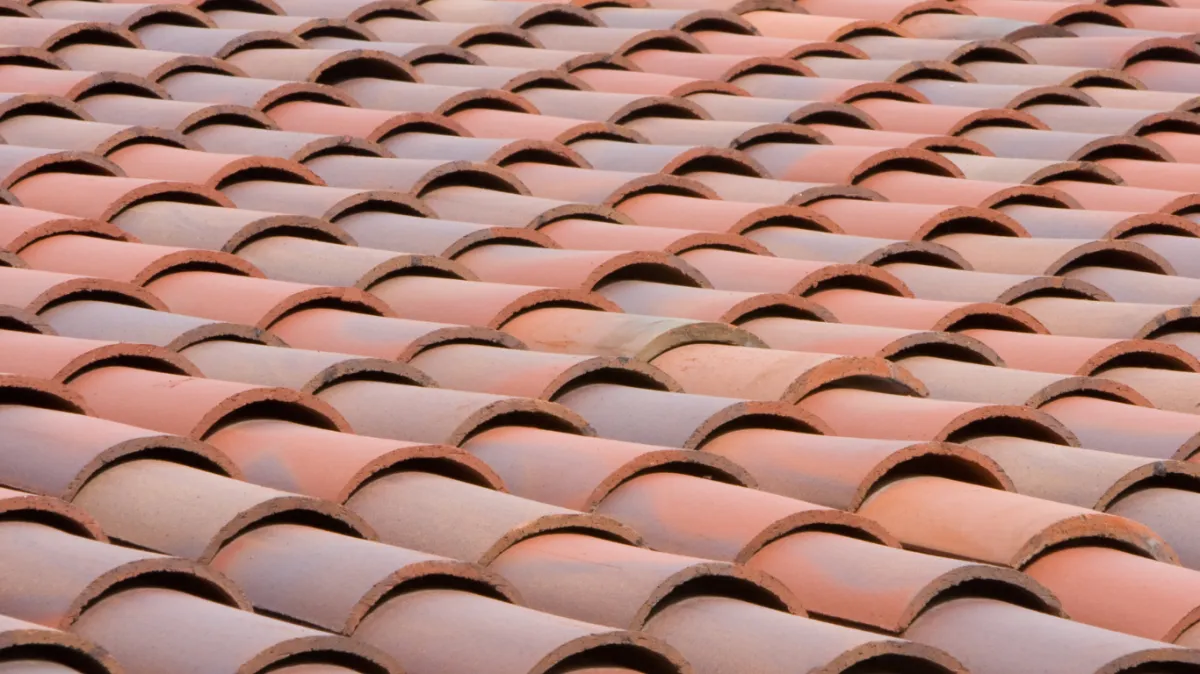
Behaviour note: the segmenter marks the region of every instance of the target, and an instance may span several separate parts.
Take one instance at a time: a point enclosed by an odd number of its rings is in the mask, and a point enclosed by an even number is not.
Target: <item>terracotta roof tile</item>
[[[0,443],[0,672],[297,674],[719,674],[729,671],[960,674],[1198,672],[1200,444],[1197,225],[1196,1],[1116,6],[1046,0],[614,0],[337,0],[198,0],[168,5],[47,0],[29,5],[0,2],[0,90]]]

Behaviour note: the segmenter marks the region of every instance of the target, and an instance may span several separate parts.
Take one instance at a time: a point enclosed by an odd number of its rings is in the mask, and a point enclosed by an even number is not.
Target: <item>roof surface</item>
[[[0,0],[0,533],[0,674],[1194,674],[1200,671],[1200,263],[1200,1],[884,0],[205,0],[170,4]]]

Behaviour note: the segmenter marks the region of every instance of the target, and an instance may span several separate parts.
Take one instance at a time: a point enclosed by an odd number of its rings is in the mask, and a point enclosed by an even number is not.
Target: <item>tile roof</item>
[[[193,0],[173,4],[78,0],[0,0],[0,674],[794,674],[1200,674],[1200,0]]]

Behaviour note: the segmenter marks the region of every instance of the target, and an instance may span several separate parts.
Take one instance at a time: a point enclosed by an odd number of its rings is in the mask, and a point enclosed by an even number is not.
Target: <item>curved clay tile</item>
[[[872,438],[895,438],[913,440],[958,442],[985,435],[1004,434],[1075,446],[1080,444],[1068,427],[1047,412],[1016,405],[996,405],[939,400],[900,395],[862,389],[844,388],[821,391],[811,394],[799,403],[799,407],[824,419],[836,433]],[[1065,402],[1056,400],[1051,406]]]
[[[398,58],[413,68],[423,63],[445,61],[462,64],[478,64],[482,61],[471,52],[463,48],[449,45],[427,44],[416,44],[393,42],[365,42],[361,40],[329,36],[313,36],[306,41],[311,47],[332,52],[352,52],[361,49],[366,45],[370,50],[382,52]],[[348,77],[354,77],[358,75],[354,69],[335,71],[325,77],[331,83],[339,82]],[[402,80],[406,78],[389,76],[386,78]]]
[[[638,475],[668,470],[731,484],[745,485],[754,482],[747,473],[734,463],[712,454],[547,431],[523,427],[509,426],[485,431],[466,441],[463,448],[495,469],[509,491],[521,497],[576,510],[591,511],[610,493],[626,481]]]
[[[694,145],[728,148],[743,149],[761,142],[784,142],[806,144],[830,142],[827,138],[819,132],[803,126],[787,124],[782,122],[758,122],[647,118],[631,121],[625,126],[655,144],[668,145]]]
[[[208,339],[231,338],[255,343],[282,344],[281,340],[263,330],[240,324],[226,323],[150,309],[119,295],[102,293],[100,297],[80,298],[45,310],[43,318],[59,335],[87,339],[126,341],[154,344],[175,351]]]
[[[881,488],[864,502],[858,513],[876,520],[898,537],[906,546],[1020,569],[1051,548],[1080,539],[1108,542],[1169,563],[1175,563],[1175,554],[1160,537],[1148,528],[1131,520],[1077,507],[931,476],[901,478]]]
[[[886,82],[876,82],[868,80],[842,79],[831,77],[801,78],[776,74],[756,74],[738,78],[737,85],[755,97],[804,101],[818,101],[842,103],[849,103],[859,99],[878,97],[917,102],[926,102],[924,95],[908,85]],[[934,80],[921,80],[922,85]]]
[[[927,386],[929,397],[936,399],[999,404],[1020,405],[1037,408],[1059,399],[1076,396],[1091,397],[1147,407],[1153,407],[1150,401],[1132,387],[1112,379],[1074,376],[972,364],[925,356],[904,358],[899,364]]]
[[[575,151],[555,141],[465,137],[413,131],[397,135],[384,140],[384,146],[397,155],[407,159],[479,162],[502,166],[523,161],[531,161],[560,166],[588,167],[587,161]],[[623,142],[636,143],[641,141],[622,138]]]
[[[767,226],[747,233],[747,238],[762,245],[774,255],[791,259],[817,259],[835,262],[858,263],[889,268],[893,265],[915,265],[940,271],[970,269],[970,263],[955,251],[938,243],[926,241],[900,241],[805,230],[797,228]]]
[[[294,183],[282,183],[267,179],[249,180],[225,186],[221,193],[239,208],[304,215],[333,221],[355,212],[379,211],[409,215],[431,215],[430,211],[416,198],[401,192],[390,190],[352,189]]]
[[[761,203],[703,199],[667,194],[652,193],[632,198],[621,203],[616,209],[638,225],[656,227],[696,230],[717,233],[744,234],[769,223],[827,232],[840,232],[836,223],[813,210],[821,203],[808,208],[791,205],[774,205]],[[857,201],[837,199],[822,203],[866,203]]]
[[[551,248],[557,245],[546,235],[531,229],[407,216],[378,212],[364,212],[349,215],[339,220],[338,225],[363,247],[424,255],[433,255],[450,260],[477,246],[504,242]],[[460,269],[463,278],[470,277]]]
[[[481,595],[446,589],[432,589],[407,593],[390,599],[367,617],[355,633],[356,641],[374,645],[408,664],[408,672],[420,673],[468,674],[484,667],[498,674],[542,674],[573,669],[620,673],[650,670],[673,674],[684,674],[691,669],[675,649],[639,631],[626,632],[551,615]]]
[[[842,233],[858,236],[898,240],[928,240],[949,233],[980,233],[999,237],[1010,236],[1030,236],[1019,223],[1002,211],[969,206],[948,207],[944,205],[886,202],[845,199],[831,199],[812,204],[809,208],[837,225]],[[1053,209],[1058,214],[1062,209]]]
[[[320,391],[318,397],[342,413],[357,432],[373,436],[413,442],[427,442],[456,445],[484,428],[518,421],[550,430],[592,434],[591,428],[581,416],[564,406],[536,399],[366,381],[343,381]],[[392,412],[396,403],[413,411],[412,417],[399,419]]]
[[[429,12],[439,21],[480,21],[485,23],[508,25],[525,28],[534,25],[545,24],[590,25],[620,25],[600,20],[597,14],[570,4],[549,2],[545,3],[513,1],[449,0],[433,0],[422,3],[421,8]]]
[[[785,293],[761,293],[718,290],[640,281],[619,281],[607,285],[599,290],[599,294],[608,299],[627,312],[649,316],[682,318],[738,325],[750,321],[770,316],[804,320],[825,321],[836,321],[830,312],[808,299]]]
[[[905,148],[946,153],[957,153],[981,156],[994,156],[993,152],[981,143],[962,137],[876,130],[872,128],[858,128],[819,123],[813,123],[808,126],[823,135],[831,143],[842,145],[870,146],[882,148],[897,149]]]
[[[607,517],[579,512],[537,502],[433,473],[417,471],[403,471],[382,476],[362,487],[348,502],[348,507],[376,529],[383,542],[425,552],[487,565],[511,547],[527,539],[539,540],[549,534],[572,531],[578,534],[591,534],[610,541],[639,545],[641,540],[633,530]]]
[[[892,358],[918,354],[932,354],[943,358],[988,365],[1004,365],[1004,360],[989,346],[967,334],[839,323],[831,316],[823,321],[806,320],[798,321],[786,316],[769,316],[763,317],[750,317],[739,325],[768,344],[771,348],[798,351]]]
[[[871,176],[891,171],[905,171],[954,178],[964,177],[962,172],[950,161],[935,153],[923,150],[905,149],[880,150],[874,147],[856,147],[836,145],[807,145],[776,143],[761,143],[745,150],[747,154],[764,165],[775,179],[802,182],[855,184]]]
[[[1166,329],[1173,323],[1185,321],[1193,316],[1194,310],[1191,306],[1179,307],[1172,305],[1096,302],[1084,301],[1075,299],[1043,297],[1024,300],[1018,306],[1044,324],[1052,335],[1061,335],[1123,339],[1139,339],[1151,337],[1158,331],[1171,332]]]
[[[708,280],[685,261],[676,256],[645,251],[628,252],[548,249],[499,243],[475,248],[458,256],[456,260],[485,282],[505,284],[519,284],[591,291],[605,284],[620,280],[636,280],[659,281],[693,287],[709,287]]]
[[[431,21],[435,18],[424,8],[409,0],[344,0],[332,5],[322,0],[288,0],[284,6],[279,6],[278,10],[264,13],[283,14],[293,16],[326,16],[358,22],[377,16],[390,16],[424,18]]]
[[[680,391],[679,385],[668,376],[654,367],[631,359],[560,354],[466,344],[452,344],[426,350],[410,362],[430,375],[442,386],[453,389],[501,395],[521,396],[551,401],[569,390],[593,383],[615,383],[657,390]]]
[[[166,308],[162,301],[150,293],[131,285],[117,282],[46,271],[0,267],[0,302],[38,314],[80,300],[93,300],[110,301],[132,306],[158,310]]]
[[[1192,651],[1167,645],[1161,642],[1124,635],[1077,622],[1056,617],[997,600],[984,598],[961,598],[927,609],[903,635],[908,638],[944,649],[976,674],[997,674],[1033,667],[1051,667],[1066,674],[1103,674],[1134,673],[1142,666],[1193,668],[1200,659]],[[1020,643],[1022,648],[1005,648],[1012,643]]]
[[[389,53],[370,49],[339,51],[319,49],[255,49],[240,52],[228,58],[228,62],[241,69],[253,78],[334,84],[346,79],[368,73],[373,77],[405,81],[417,81],[418,77],[412,67],[403,60]]]
[[[97,642],[122,662],[129,663],[131,671],[238,671],[253,674],[288,671],[287,663],[299,660],[311,667],[340,674],[375,672],[394,674],[401,671],[400,665],[382,651],[364,643],[215,603],[195,596],[171,590],[133,587],[106,597],[89,609],[76,624],[75,631]],[[145,650],[146,638],[162,647]],[[204,643],[221,642],[221,649],[205,648]]]
[[[1103,378],[1118,382],[1131,387],[1144,395],[1159,409],[1181,412],[1190,412],[1200,406],[1200,400],[1196,400],[1194,384],[1194,372],[1165,370],[1131,366],[1129,367],[1117,367],[1107,370],[1101,374]]]
[[[762,341],[747,332],[723,323],[657,317],[549,306],[537,308],[512,318],[504,326],[504,330],[532,348],[552,352],[631,357],[647,361],[671,348],[693,342],[758,346]]]
[[[616,206],[626,200],[642,194],[660,192],[712,199],[718,198],[715,192],[703,185],[684,177],[654,173],[641,173],[630,171],[613,171],[597,169],[584,169],[524,162],[509,165],[508,169],[523,183],[528,187],[532,195],[539,198],[554,199],[570,202],[608,206]]]
[[[265,387],[136,369],[119,363],[81,373],[70,385],[93,405],[100,416],[121,422],[200,439],[226,424],[246,418],[282,418],[325,428],[344,430],[349,428],[344,418],[329,405],[310,395],[279,387]]]
[[[1010,479],[1016,492],[1035,497],[1101,511],[1107,510],[1122,499],[1143,489],[1152,489],[1165,484],[1164,478],[1176,486],[1186,489],[1196,484],[1198,472],[1191,464],[1074,447],[1070,448],[1032,440],[1009,437],[992,436],[973,439],[967,443],[970,447],[996,462]]]
[[[142,429],[88,416],[26,406],[7,406],[0,413],[0,424],[12,437],[0,457],[0,480],[15,487],[70,500],[87,481],[111,464],[142,455],[174,459],[220,473],[238,475],[238,469],[228,458],[203,443],[172,435],[164,435]]]
[[[867,265],[834,263],[761,256],[715,249],[696,249],[682,253],[678,257],[696,269],[708,279],[716,289],[749,292],[778,292],[806,296],[831,288],[854,288],[859,290],[882,293],[888,296],[911,297],[911,292],[901,281],[885,271]]]
[[[218,28],[267,30],[290,34],[303,39],[318,37],[336,37],[368,41],[380,39],[368,27],[344,19],[266,14],[229,9],[216,9],[207,12],[208,18],[212,20]]]
[[[911,81],[908,86],[922,94],[932,102],[940,105],[1022,109],[1046,105],[1056,108],[1077,108],[1098,105],[1097,100],[1078,89],[1057,85],[960,83],[934,80]],[[1033,114],[1047,124],[1052,122]]]
[[[589,85],[575,75],[547,69],[460,64],[431,61],[418,66],[417,71],[424,83],[434,91],[443,87],[454,87],[460,90],[481,88],[494,94],[499,91],[516,92],[532,88],[561,88],[573,90],[590,90]],[[342,86],[358,86],[372,90],[383,90],[382,82],[361,79],[349,81]],[[506,104],[522,105],[520,97],[504,98]],[[490,103],[495,108],[500,101],[498,97]],[[543,5],[543,7],[563,7],[566,5]],[[411,85],[407,89],[415,90]]]
[[[711,171],[692,172],[688,177],[698,181],[714,190],[723,199],[736,199],[741,198],[771,205],[808,205],[822,200],[839,198],[867,200],[883,200],[882,195],[867,187],[795,182],[755,178]]]
[[[656,357],[651,363],[673,378],[688,393],[748,399],[797,403],[808,395],[824,388],[852,382],[877,390],[891,390],[911,395],[927,395],[924,384],[904,370],[883,359],[736,347],[727,345],[692,344],[678,347]]]
[[[1117,301],[1134,303],[1155,302],[1190,304],[1200,298],[1200,279],[1165,275],[1148,271],[1139,271],[1101,267],[1096,266],[1071,270],[1066,273],[1073,279],[1090,284],[1097,288],[1102,288]]]
[[[710,30],[696,30],[690,34],[711,53],[720,54],[739,54],[743,55],[791,59],[800,59],[812,56],[819,56],[853,58],[866,58],[867,56],[861,49],[845,43],[778,37],[766,37],[751,33]]]
[[[1032,129],[1044,128],[1043,124],[1034,117],[1023,112],[999,108],[962,107],[880,99],[858,100],[853,104],[879,123],[881,129],[887,131],[949,135],[959,135],[975,129],[999,126]]]
[[[17,46],[38,47],[53,51],[73,44],[86,43],[115,44],[136,48],[142,46],[138,36],[124,28],[107,22],[82,20],[78,21],[67,19],[0,16],[0,38],[5,44]]]
[[[1002,182],[947,178],[907,172],[897,171],[869,176],[858,185],[890,199],[915,203],[946,203],[958,206],[974,206],[984,208],[998,208],[1010,205],[1039,205],[1059,209],[1083,208],[1073,196],[1052,186],[1019,185]]]
[[[456,112],[449,119],[460,125],[472,135],[480,138],[513,139],[528,139],[569,144],[574,141],[593,137],[608,138],[633,142],[644,142],[644,137],[635,129],[620,126],[607,122],[592,122],[570,118],[482,108],[473,108]]]
[[[1110,505],[1108,511],[1154,528],[1177,552],[1183,565],[1194,570],[1200,563],[1200,551],[1189,537],[1189,532],[1195,521],[1200,503],[1196,493],[1186,489],[1178,489],[1167,486],[1157,486],[1152,483]],[[1194,648],[1197,642],[1194,626],[1178,639],[1179,643]]]
[[[700,447],[722,433],[737,427],[776,428],[801,432],[825,433],[828,427],[823,421],[796,405],[776,402],[748,402],[742,399],[649,390],[601,383],[585,385],[561,395],[559,401],[584,417],[597,431],[600,436],[613,439],[689,449]]]
[[[0,147],[0,187],[7,189],[24,179],[38,173],[72,170],[91,174],[112,176],[121,174],[121,169],[100,157],[82,152],[68,151],[57,151],[35,147],[24,147],[6,144]]]
[[[82,667],[86,671],[101,674],[119,674],[123,671],[118,663],[105,651],[86,639],[67,632],[49,629],[42,626],[8,617],[0,617],[0,654],[7,656],[13,653],[18,660],[10,662],[16,667],[30,667],[48,674],[73,674],[81,671],[75,667]],[[37,654],[30,658],[28,652],[32,648]]]
[[[1113,549],[1091,546],[1051,552],[1030,566],[1029,573],[1052,589],[1064,601],[1064,607],[1075,620],[1145,638],[1188,645],[1187,633],[1200,617],[1200,586],[1196,572]],[[1091,596],[1083,590],[1088,586],[1109,588],[1103,598]]]
[[[380,603],[415,586],[425,590],[443,585],[512,601],[515,593],[505,580],[472,564],[371,541],[366,541],[304,525],[276,524],[263,527],[242,536],[230,543],[213,560],[212,567],[227,576],[244,589],[259,610],[283,616],[341,634],[352,634],[364,618]],[[278,569],[288,568],[288,581],[309,587],[311,592],[299,594],[279,582]],[[333,584],[321,582],[330,573],[336,573],[341,581]]]
[[[1184,92],[1161,91],[1121,88],[1099,85],[1093,86],[1085,84],[1076,85],[1079,91],[1087,95],[1106,107],[1155,111],[1168,110],[1183,112],[1195,112],[1200,109],[1200,102],[1195,94]]]
[[[169,589],[183,588],[206,599],[240,609],[249,609],[249,603],[236,586],[204,565],[109,544],[70,534],[48,526],[17,520],[0,523],[0,540],[5,541],[5,554],[0,557],[0,566],[11,583],[6,591],[0,591],[0,605],[5,615],[59,629],[69,629],[91,605],[111,593],[120,592],[123,586],[145,586]],[[44,554],[54,555],[53,570],[48,569]],[[38,602],[31,604],[21,592],[36,594]]]
[[[286,315],[271,327],[272,332],[294,347],[405,361],[426,348],[449,342],[462,342],[494,344],[511,348],[520,348],[521,342],[504,333],[488,328],[399,319],[322,307],[318,305]]]
[[[247,154],[287,159],[302,163],[315,156],[326,154],[345,153],[365,156],[390,157],[391,153],[381,145],[359,138],[347,136],[294,132],[221,124],[212,124],[192,130],[188,138],[198,143],[205,151],[227,154]]]
[[[214,190],[189,183],[120,177],[94,176],[64,173],[47,173],[28,177],[13,187],[13,193],[27,206],[76,216],[108,221],[131,207],[147,202],[172,200],[216,206],[233,206],[228,198]]]
[[[306,394],[317,394],[323,389],[345,381],[360,380],[384,381],[421,386],[435,386],[433,380],[412,366],[387,360],[321,351],[275,347],[228,340],[212,340],[191,346],[181,352],[206,376],[227,381],[236,381],[254,385],[290,388]]]
[[[446,45],[458,47],[468,47],[478,44],[499,44],[535,48],[543,47],[540,41],[532,32],[507,24],[497,24],[481,23],[476,16],[466,21],[448,21],[443,19],[427,21],[396,17],[376,17],[362,22],[363,26],[375,35],[374,39],[394,43],[412,43]]]
[[[121,95],[99,95],[87,99],[80,104],[98,121],[113,124],[126,124],[177,131],[186,134],[209,124],[241,123],[244,127],[273,128],[274,124],[269,117],[256,110],[233,104],[174,101],[150,101],[143,98]]]
[[[454,135],[466,135],[466,130],[451,119],[432,113],[410,112],[399,112],[353,108],[323,103],[296,101],[275,106],[268,114],[281,129],[293,132],[349,136],[362,139],[372,143],[381,143],[394,136],[413,130],[437,128]]]
[[[0,355],[0,371],[39,378],[65,383],[82,373],[95,368],[118,364],[135,366],[167,373],[199,376],[199,370],[186,359],[170,351],[149,345],[97,341],[13,331],[0,332],[0,343],[5,345],[3,355]]]
[[[610,626],[642,629],[658,609],[681,596],[708,594],[702,588],[709,584],[724,584],[724,594],[747,598],[774,608],[803,615],[803,609],[785,588],[772,578],[736,565],[653,551],[596,537],[570,533],[555,533],[524,540],[510,547],[488,564],[489,568],[513,582],[527,605],[550,613]]]
[[[851,105],[845,103],[763,98],[700,92],[692,95],[687,100],[700,104],[707,114],[718,120],[771,123],[785,122],[799,124],[821,123],[862,128],[869,128],[877,125],[869,116]]]
[[[325,155],[308,160],[306,168],[325,180],[326,184],[337,187],[383,189],[405,192],[419,197],[443,187],[466,185],[525,195],[529,195],[529,189],[510,171],[482,162],[363,157],[346,155]]]
[[[357,78],[340,83],[338,87],[351,95],[362,105],[372,109],[436,113],[442,115],[451,115],[463,110],[479,108],[535,113],[536,109],[522,97],[507,90],[432,83],[418,83],[370,78]],[[454,64],[440,64],[449,67],[476,68]],[[431,131],[435,125],[424,131]]]
[[[1065,374],[1096,375],[1111,367],[1120,367],[1127,363],[1135,363],[1150,368],[1195,372],[1200,364],[1186,351],[1170,343],[1153,341],[1071,336],[1025,334],[1014,332],[983,329],[969,329],[962,333],[984,342],[999,353],[1010,366],[1024,369]]]
[[[290,236],[271,236],[258,239],[240,248],[237,254],[262,270],[266,277],[281,281],[343,287],[350,287],[366,290],[379,283],[397,276],[426,274],[440,277],[473,279],[474,275],[465,268],[450,260],[428,255],[415,255],[348,246]],[[322,265],[315,267],[308,264],[315,259],[322,259]]]
[[[1001,181],[1025,184],[1051,184],[1057,180],[1081,180],[1113,185],[1123,184],[1123,179],[1114,171],[1092,161],[1057,161],[1049,159],[1038,159],[986,156],[974,156],[962,154],[947,159],[969,179]]]
[[[1046,239],[1003,237],[963,233],[938,237],[937,242],[950,248],[964,256],[976,271],[1011,274],[1051,275],[1062,274],[1070,270],[1096,265],[1161,274],[1173,274],[1175,271],[1167,260],[1148,247],[1131,240],[1092,241],[1072,239]]]
[[[208,56],[200,56],[163,51],[92,44],[75,44],[60,50],[56,53],[71,69],[110,72],[114,71],[138,76],[151,83],[158,83],[176,74],[189,71],[206,72],[221,75],[239,76],[244,74],[241,70],[224,61]],[[181,5],[158,5],[157,7],[181,7]],[[121,6],[118,2],[108,6]],[[78,0],[61,0],[73,2]]]
[[[424,195],[423,201],[441,216],[447,219],[492,225],[536,229],[553,222],[564,219],[581,218],[632,225],[629,218],[611,206],[567,201],[504,192],[468,185],[455,185],[451,184]],[[644,181],[630,181],[635,189],[646,183],[653,185],[656,178],[651,177]],[[668,180],[670,184],[690,184],[685,179]]]
[[[1033,62],[1033,58],[1018,45],[1002,39],[975,38],[971,39],[936,39],[869,34],[856,36],[845,39],[845,43],[862,51],[871,59],[925,61],[941,61],[956,65],[980,61],[997,61],[1026,64]],[[1060,36],[1065,31],[1046,31]]]
[[[658,172],[685,176],[688,172],[715,168],[726,172],[765,178],[767,172],[760,164],[741,151],[732,149],[701,146],[620,143],[613,141],[596,139],[578,141],[572,145],[572,149],[578,152],[596,169],[614,171]]]
[[[227,455],[234,465],[245,469],[245,479],[259,485],[342,503],[374,480],[389,474],[415,469],[445,474],[483,487],[504,490],[501,479],[485,464],[465,452],[449,446],[397,441],[332,431],[283,421],[256,419],[225,426],[210,436],[209,442]]]
[[[292,215],[163,201],[144,203],[130,208],[113,219],[117,226],[144,242],[159,245],[233,252],[258,238],[276,235],[296,236],[317,241],[354,245],[354,239],[336,225],[310,216]]]
[[[695,93],[725,93],[731,95],[745,95],[745,91],[735,85],[702,78],[595,67],[576,70],[570,75],[577,81],[597,91],[643,95],[655,95],[683,97]]]
[[[355,312],[378,316],[392,315],[390,309],[376,298],[358,289],[329,286],[321,286],[203,271],[189,271],[185,269],[151,280],[146,287],[163,300],[172,311],[188,315],[251,325],[266,329],[287,316],[318,305],[331,310]]]
[[[727,458],[748,470],[763,490],[839,509],[856,511],[866,498],[898,476],[916,473],[945,476],[993,488],[1012,490],[1013,484],[998,463],[983,453],[964,446],[938,442],[920,442],[817,436],[770,429],[743,429],[729,432],[709,442],[703,451]]]
[[[56,333],[45,321],[35,314],[26,310],[6,305],[0,305],[0,329],[27,333],[52,335]]]
[[[647,29],[632,27],[616,27],[607,25],[603,27],[556,24],[543,24],[530,27],[529,32],[548,49],[609,53],[621,56],[631,56],[638,52],[648,50],[669,50],[684,53],[700,53],[705,50],[692,36],[679,30]]]
[[[22,258],[34,269],[106,279],[142,286],[158,278],[182,269],[205,269],[237,275],[261,277],[262,273],[252,265],[235,256],[220,252],[171,248],[146,244],[115,241],[73,234],[66,234],[43,239],[22,250]]]
[[[793,667],[830,673],[855,672],[858,668],[893,667],[915,674],[959,674],[967,671],[961,664],[941,650],[917,643],[789,614],[735,597],[701,595],[684,597],[653,616],[645,630],[678,648],[694,665],[713,671],[746,666],[747,662],[769,670],[786,670]]]
[[[150,49],[219,58],[224,59],[243,51],[285,48],[304,50],[305,43],[298,37],[276,31],[262,30],[206,28],[161,24],[151,24],[140,28],[135,35]]]
[[[29,115],[8,119],[0,123],[0,129],[7,141],[15,145],[53,148],[105,155],[123,147],[147,143],[162,144],[179,148],[197,149],[198,145],[177,131],[151,126],[134,126]],[[89,169],[84,164],[84,172],[101,175],[120,175],[121,171],[113,172],[108,169]]]
[[[74,536],[97,541],[107,541],[108,537],[92,516],[81,508],[52,497],[35,495],[0,487],[0,511],[7,522],[25,522],[53,528]]]
[[[626,58],[605,52],[590,52],[570,50],[540,49],[492,44],[481,44],[472,47],[466,52],[487,66],[528,69],[541,69],[567,73],[586,67],[613,67],[632,70],[637,68]]]
[[[805,531],[834,531],[864,540],[898,546],[888,533],[873,522],[842,511],[740,486],[722,483],[696,476],[666,471],[658,471],[651,474],[634,475],[610,492],[596,508],[596,512],[612,517],[634,528],[646,538],[647,545],[660,551],[745,564],[773,541]]]
[[[1067,210],[1030,205],[1014,204],[1002,207],[1002,213],[1020,224],[1031,234],[1039,238],[1118,239],[1149,233],[1165,233],[1175,235],[1170,238],[1174,241],[1180,241],[1179,237],[1195,237],[1200,232],[1195,223],[1184,217],[1160,213],[1150,214],[1123,211]],[[1153,237],[1142,241],[1172,261],[1172,265],[1179,265],[1178,260],[1173,260],[1168,253],[1156,248]]]
[[[1112,135],[1076,132],[989,127],[972,129],[965,132],[965,137],[983,144],[997,156],[1065,161],[1070,160],[1086,161],[1114,157],[1155,161],[1172,161],[1170,153],[1151,139],[1132,136]]]
[[[930,78],[961,82],[970,82],[973,78],[963,67],[943,61],[917,61],[905,59],[896,60],[888,59],[858,59],[832,58],[818,55],[801,57],[800,63],[815,75],[839,79],[866,80],[901,83],[909,81]]]
[[[1093,449],[1153,458],[1185,460],[1200,449],[1200,429],[1193,414],[1136,406],[1110,400],[1071,397],[1056,400],[1044,405],[1042,409],[1055,417],[1079,437],[1082,445]],[[1131,427],[1139,430],[1131,434]]]
[[[649,8],[611,7],[600,6],[593,9],[591,13],[607,26],[613,27],[684,31],[693,34],[697,31],[711,31],[732,34],[753,35],[757,32],[753,27],[738,15],[730,11],[718,9],[691,9],[683,8],[671,9]]]
[[[354,100],[335,87],[320,84],[294,81],[290,82],[246,77],[233,77],[204,72],[183,72],[167,78],[162,84],[173,100],[238,105],[261,111],[290,100],[303,100],[323,102],[354,106]]]
[[[736,84],[737,78],[760,73],[787,73],[797,76],[811,76],[813,72],[800,62],[782,57],[733,54],[696,53],[655,49],[647,49],[630,54],[628,58],[635,68],[650,73]]]
[[[155,23],[168,23],[201,27],[213,27],[213,23],[207,15],[193,7],[183,4],[161,5],[147,5],[128,3],[113,3],[95,4],[78,0],[52,0],[37,3],[36,13],[46,19],[60,19],[118,24],[127,29],[136,30],[144,24]]]
[[[110,155],[112,160],[130,177],[191,182],[219,190],[237,182],[267,178],[285,182],[308,184],[322,184],[321,179],[302,165],[285,159],[247,155],[233,155],[205,152],[148,144],[123,147]]]
[[[1000,304],[1012,304],[1031,297],[1050,295],[1102,301],[1113,301],[1114,297],[1097,285],[1089,282],[1086,275],[1063,277],[968,271],[951,268],[937,267],[904,261],[902,257],[900,262],[893,263],[884,259],[883,268],[902,280],[919,299],[965,302],[992,302]],[[970,264],[964,264],[963,269],[970,269]]]
[[[717,248],[761,255],[769,255],[767,248],[747,238],[730,234],[718,234],[696,231],[606,223],[580,219],[569,219],[554,222],[541,228],[539,232],[548,235],[555,243],[564,248],[582,250],[626,250],[659,251],[675,255],[698,248]]]
[[[704,119],[709,116],[702,108],[690,100],[663,96],[641,96],[636,94],[610,93],[595,91],[576,91],[564,89],[533,88],[522,91],[521,96],[544,114],[563,117],[621,124],[637,119],[649,117],[663,117],[687,119]]]
[[[92,513],[113,538],[150,550],[208,563],[227,544],[265,520],[272,518],[309,516],[313,525],[355,537],[372,537],[372,530],[358,516],[335,504],[254,485],[182,465],[155,459],[139,459],[111,466],[94,476],[77,494],[74,502]]]
[[[96,72],[50,69],[20,65],[0,65],[0,82],[4,88],[20,92],[24,95],[35,94],[58,96],[74,101],[90,96],[111,93],[126,93],[148,98],[167,98],[164,88],[142,77],[120,72]]]
[[[1000,597],[1014,604],[1056,615],[1062,615],[1057,600],[1048,590],[1022,573],[1000,567],[957,560],[904,550],[832,532],[802,531],[769,544],[747,563],[750,567],[770,573],[795,590],[813,614],[896,633],[904,632],[924,611],[949,599],[967,596]],[[886,590],[855,580],[872,575],[870,568],[889,568],[886,578],[877,579]]]
[[[1159,60],[1197,63],[1197,45],[1181,38],[1147,37],[1136,33],[1132,35],[1060,38],[1036,38],[1022,41],[1021,46],[1033,56],[1038,64],[1057,65],[1124,70],[1141,63],[1142,67]],[[1136,68],[1132,68],[1129,73],[1136,77],[1142,77]]]

